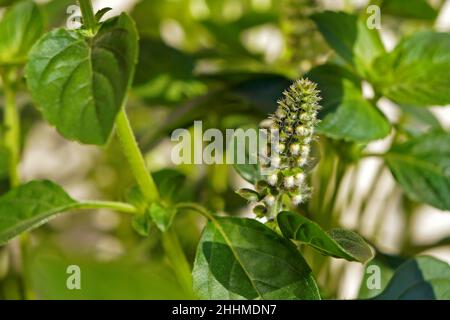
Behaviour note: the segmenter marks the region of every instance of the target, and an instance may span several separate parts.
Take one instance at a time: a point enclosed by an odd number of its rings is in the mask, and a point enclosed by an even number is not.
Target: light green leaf
[[[62,188],[49,181],[34,181],[12,190],[0,198],[0,245],[4,244],[18,235],[23,232],[35,229],[60,213],[67,211],[76,207],[77,202],[68,196]]]
[[[102,145],[106,143],[111,133],[117,115],[121,108],[133,76],[137,55],[138,48],[137,44],[138,38],[133,21],[125,13],[118,17],[105,21],[94,38],[86,38],[81,31],[70,31],[63,29],[54,30],[43,37],[32,50],[26,72],[29,87],[35,101],[42,112],[46,120],[56,127],[66,138],[76,140],[83,143]]]
[[[301,242],[314,248],[325,255],[363,263],[370,261],[374,255],[370,246],[366,243],[362,237],[355,233],[350,231],[339,229],[333,229],[326,232],[316,223],[299,214],[288,212],[282,212],[277,217],[277,221],[280,229],[285,237]]]
[[[446,300],[450,299],[450,267],[447,263],[431,257],[426,256],[422,256],[408,261],[399,267],[386,288],[379,296],[374,299],[381,300]]]
[[[234,218],[214,218],[205,229],[198,247],[193,273],[194,285],[194,290],[199,297],[205,299],[302,299],[311,300],[320,299],[318,289],[309,267],[297,249],[293,244],[262,224],[255,220]]]
[[[336,65],[327,64],[322,66],[315,68],[306,75],[309,79],[317,83],[323,99],[321,103],[323,107],[319,115],[322,120],[317,129],[317,132],[328,136],[335,139],[342,139],[364,143],[383,138],[389,134],[391,127],[385,116],[373,105],[363,97],[360,80],[345,69]]]
[[[406,4],[404,0],[383,0],[381,6],[381,12],[384,14],[392,15],[400,17],[407,18],[422,20],[430,20],[432,21],[436,19],[438,15],[438,11],[429,4],[427,0],[409,0]]]
[[[172,224],[175,216],[177,214],[177,210],[173,208],[167,207],[164,206],[158,203],[155,202],[151,204],[151,205],[148,212],[152,220],[161,231],[164,232],[168,231]]]
[[[372,81],[379,92],[388,98],[399,104],[421,106],[446,105],[450,103],[450,63],[450,34],[446,33],[426,32],[419,32],[408,38],[402,40],[393,51],[378,58],[375,64],[374,72]]]
[[[367,27],[366,18],[342,12],[325,11],[325,12],[315,14],[311,17],[317,25],[320,31],[328,43],[349,65],[353,66],[360,75],[365,76],[371,72],[373,60],[385,52],[385,50],[379,34],[376,29],[370,29]]]
[[[28,53],[35,42],[40,38],[44,31],[44,19],[38,6],[33,1],[21,1],[7,10],[3,18],[0,22],[0,65],[17,64],[23,64],[26,62]]]
[[[450,210],[450,133],[446,132],[440,132],[438,133],[431,133],[414,139],[402,144],[394,146],[385,156],[386,162],[395,178],[410,199],[420,202],[424,202],[442,210]]]

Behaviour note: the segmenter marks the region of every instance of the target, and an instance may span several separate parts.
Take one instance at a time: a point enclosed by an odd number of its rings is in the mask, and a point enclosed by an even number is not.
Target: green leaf
[[[408,261],[399,267],[386,288],[379,296],[374,298],[378,300],[442,300],[446,300],[450,299],[450,267],[447,263],[431,257],[426,256],[422,256]]]
[[[4,244],[18,235],[23,232],[35,229],[60,213],[67,211],[76,207],[77,202],[68,196],[66,192],[60,187],[49,181],[34,181],[12,190],[0,198],[0,245]]]
[[[325,255],[363,263],[370,261],[374,255],[370,246],[366,243],[362,237],[355,233],[350,231],[339,229],[333,229],[326,232],[316,223],[299,214],[288,212],[281,212],[277,217],[279,227],[285,237],[301,242],[314,248]]]
[[[238,195],[250,202],[256,202],[260,200],[260,195],[256,191],[249,189],[243,188],[245,189],[241,189],[236,192]]]
[[[297,249],[293,244],[262,224],[255,220],[235,218],[214,218],[205,229],[199,244],[193,272],[194,290],[201,299],[302,299],[311,300],[320,298],[317,286],[309,267]]]
[[[113,10],[113,9],[109,7],[104,7],[106,8],[103,8],[96,12],[95,17],[96,21],[99,22],[100,22],[104,15],[108,13],[109,11]]]
[[[437,17],[439,12],[429,4],[427,0],[410,0],[406,4],[404,0],[383,0],[381,6],[381,12],[384,14],[393,15],[399,17],[414,19],[423,20],[429,20],[434,21]]]
[[[76,140],[83,143],[101,145],[106,143],[112,131],[115,119],[123,104],[127,91],[133,77],[138,48],[137,43],[137,34],[133,21],[125,13],[118,17],[105,21],[94,38],[86,38],[81,31],[70,31],[63,29],[57,29],[45,35],[32,50],[26,72],[29,87],[35,101],[42,112],[46,120],[56,127],[66,138]]]
[[[157,186],[162,200],[168,203],[172,203],[181,202],[177,200],[182,199],[181,191],[184,186],[186,179],[186,175],[177,170],[171,169],[164,169],[157,172],[151,173]]]
[[[40,38],[44,31],[44,19],[38,6],[31,1],[21,1],[7,10],[3,18],[0,22],[0,65],[17,64],[23,64],[26,62],[29,51],[36,41]]]
[[[152,224],[152,220],[147,213],[143,213],[145,214],[140,214],[135,216],[132,220],[132,226],[133,228],[140,236],[147,237],[150,235],[150,229]]]
[[[450,210],[450,133],[446,132],[441,132],[437,133],[431,133],[414,139],[402,144],[393,146],[389,152],[385,155],[385,160],[396,180],[403,189],[408,197],[419,202],[424,202],[437,208],[444,210]]]
[[[172,224],[177,211],[175,208],[166,207],[158,203],[154,202],[155,203],[152,203],[148,211],[149,214],[152,219],[152,220],[161,231],[164,232],[168,231]]]
[[[419,32],[410,37],[402,40],[393,51],[378,58],[375,64],[374,72],[372,81],[379,92],[388,98],[399,104],[421,106],[446,105],[450,103],[450,63],[450,34],[446,33],[428,32]]]
[[[390,133],[391,127],[385,116],[373,105],[363,97],[360,80],[347,70],[337,65],[326,64],[310,71],[307,75],[309,79],[317,83],[323,99],[321,103],[323,107],[319,115],[322,120],[317,129],[317,132],[328,136],[335,139],[342,139],[364,143],[383,138]]]
[[[367,28],[366,17],[360,17],[342,12],[325,11],[321,13],[315,14],[312,17],[318,28],[328,43],[349,65],[353,66],[360,75],[365,76],[371,72],[373,63],[376,58],[386,51],[381,41],[380,36],[377,30]]]

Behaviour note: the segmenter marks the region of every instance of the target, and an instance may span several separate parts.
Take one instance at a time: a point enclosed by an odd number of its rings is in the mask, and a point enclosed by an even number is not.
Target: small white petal
[[[294,187],[295,185],[295,180],[293,176],[288,176],[290,177],[285,177],[284,180],[284,184],[286,188],[290,189]]]

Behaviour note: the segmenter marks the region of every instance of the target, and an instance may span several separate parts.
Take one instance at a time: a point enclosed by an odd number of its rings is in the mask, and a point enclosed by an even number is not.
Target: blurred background
[[[141,38],[141,53],[135,81],[127,107],[148,165],[153,172],[176,169],[184,181],[184,190],[178,195],[180,199],[200,201],[218,213],[252,216],[251,208],[233,192],[246,184],[233,170],[232,166],[182,166],[175,168],[171,161],[170,133],[177,128],[190,127],[194,120],[203,120],[208,126],[224,129],[256,124],[276,108],[276,100],[284,89],[273,75],[278,74],[295,79],[317,65],[335,57],[307,16],[312,13],[326,9],[353,12],[363,11],[370,1],[334,0],[111,0],[94,2],[96,9],[112,7],[109,17],[126,9],[135,19]],[[106,210],[92,212],[75,213],[57,218],[34,232],[31,237],[33,246],[30,271],[37,296],[44,299],[173,299],[192,298],[191,294],[182,290],[164,256],[157,229],[147,238],[140,237],[132,228],[129,218]],[[346,202],[341,224],[370,238],[383,253],[395,255],[409,253],[425,252],[450,262],[450,215],[425,205],[417,206],[407,214],[401,208],[402,194],[390,174],[377,159],[366,159],[345,178],[339,194],[343,201],[350,195],[352,200]],[[44,122],[24,90],[19,99],[24,122],[24,150],[21,170],[24,180],[47,179],[58,182],[76,199],[124,199],[134,183],[115,138],[104,148],[83,146],[66,140]],[[406,10],[382,11],[382,39],[388,49],[393,48],[401,36],[432,28],[442,31],[450,32],[450,1],[429,1],[433,11],[411,17]],[[335,297],[349,299],[357,298],[365,267],[355,263],[333,261],[333,267],[342,275]],[[18,244],[14,242],[11,256],[0,250],[0,298],[14,298],[15,277],[19,274]],[[193,261],[196,247],[204,221],[193,215],[184,214],[177,217],[175,227],[189,259]],[[76,1],[40,1],[46,13],[50,27],[65,26],[70,16],[66,9]],[[66,267],[73,264],[79,265],[82,271],[83,291],[69,291],[65,289]],[[431,108],[432,113],[444,128],[450,129],[450,107]],[[392,122],[398,121],[400,113],[388,100],[380,102],[381,109]],[[370,151],[383,152],[389,146],[392,136],[368,145]],[[410,122],[411,129],[415,129],[420,123]],[[367,95],[372,94],[367,86]]]

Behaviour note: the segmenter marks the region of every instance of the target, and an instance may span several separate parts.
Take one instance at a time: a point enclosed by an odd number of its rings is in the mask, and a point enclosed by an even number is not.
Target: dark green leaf
[[[371,72],[373,60],[385,52],[385,50],[377,30],[368,28],[365,17],[360,17],[342,12],[324,11],[326,12],[315,14],[311,17],[317,25],[321,33],[329,44],[348,64],[352,66],[364,77]]]
[[[179,171],[171,169],[163,169],[163,170],[153,173],[152,174],[161,196],[161,199],[169,203],[174,203],[179,201],[176,200],[182,199],[182,194],[180,194],[186,180],[186,176]]]
[[[176,209],[164,206],[155,202],[150,205],[150,207],[148,213],[150,216],[152,220],[161,231],[164,232],[168,231],[172,224],[177,211]]]
[[[205,299],[320,299],[318,289],[309,267],[297,249],[293,244],[265,226],[255,220],[234,218],[214,218],[205,229],[198,247],[193,273],[194,283],[194,290],[199,297]]]
[[[399,17],[415,19],[424,20],[430,20],[432,21],[436,19],[438,15],[438,11],[429,4],[427,0],[409,0],[406,4],[404,0],[382,0],[381,11],[384,15],[385,14],[393,15]]]
[[[113,9],[109,7],[106,7],[96,12],[95,17],[96,21],[99,22],[100,22],[104,15],[111,11]]]
[[[355,233],[350,231],[339,229],[333,229],[326,232],[316,223],[299,214],[288,212],[282,212],[277,217],[279,227],[285,237],[301,242],[314,248],[325,255],[337,258],[342,258],[351,261],[357,261],[363,263],[370,261],[373,257],[373,252],[370,246],[366,243],[362,237]]]
[[[394,146],[385,156],[386,161],[395,178],[408,196],[413,200],[420,202],[424,202],[442,210],[450,210],[450,133],[442,132],[440,133],[431,133],[414,139],[402,144]]]
[[[377,90],[390,99],[399,104],[421,106],[446,105],[450,103],[450,63],[450,34],[446,33],[426,32],[421,32],[401,41],[393,51],[384,55],[377,59],[374,70],[374,75],[372,80]]]
[[[136,232],[140,235],[144,237],[148,237],[150,234],[150,229],[152,224],[152,220],[147,213],[146,213],[134,216],[132,222],[132,226]]]
[[[260,200],[260,198],[259,194],[255,191],[250,189],[244,189],[241,189],[236,192],[238,195],[250,202],[256,202]]]
[[[0,198],[0,245],[4,244],[18,235],[23,232],[31,230],[40,226],[58,214],[76,207],[77,202],[68,196],[62,188],[49,181],[34,181],[12,190]]]
[[[61,132],[66,138],[76,140],[88,144],[105,144],[110,136],[117,115],[121,108],[134,73],[134,69],[137,57],[137,34],[133,22],[125,13],[118,17],[109,20],[104,23],[94,38],[85,38],[81,31],[70,31],[63,29],[54,30],[43,37],[32,50],[26,72],[29,87],[38,106],[42,111],[45,118]]]
[[[0,65],[17,64],[22,64],[26,62],[29,51],[33,45],[40,37],[44,31],[44,21],[40,10],[34,2],[30,1],[21,1],[8,9],[0,23]]]
[[[450,267],[447,263],[431,257],[426,256],[422,256],[408,261],[399,267],[392,278],[387,287],[379,296],[374,298],[378,300],[442,300],[446,300],[450,299]]]
[[[319,116],[322,120],[317,129],[317,132],[328,136],[335,139],[342,139],[365,143],[371,141],[383,138],[387,136],[391,129],[389,122],[383,114],[374,106],[370,102],[363,98],[361,87],[361,82],[357,78],[344,68],[334,65],[327,64],[313,69],[306,75],[309,79],[317,83],[323,99],[321,103],[323,107]]]

